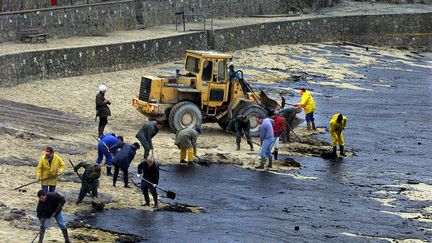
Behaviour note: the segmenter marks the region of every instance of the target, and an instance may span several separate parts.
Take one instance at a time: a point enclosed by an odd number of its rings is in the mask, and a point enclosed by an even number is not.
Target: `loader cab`
[[[193,56],[190,55],[186,57],[185,66],[185,76],[192,76],[196,77],[200,72],[201,68],[201,63],[199,58],[194,56]]]
[[[227,79],[226,75],[227,69],[226,65],[228,60],[232,59],[232,55],[219,53],[215,52],[205,51],[185,51],[185,76],[196,77],[197,88],[201,88],[201,84],[205,85],[210,82],[219,83],[226,83]]]
[[[209,60],[204,60],[203,65],[203,69],[201,78],[203,82],[207,82],[224,83],[226,82],[226,60],[222,59],[207,59]]]

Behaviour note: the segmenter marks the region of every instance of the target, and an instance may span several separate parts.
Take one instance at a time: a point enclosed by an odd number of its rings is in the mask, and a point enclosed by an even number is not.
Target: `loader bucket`
[[[271,99],[266,95],[264,91],[261,91],[260,94],[260,98],[261,106],[267,110],[273,112],[279,109],[279,105],[275,100]]]

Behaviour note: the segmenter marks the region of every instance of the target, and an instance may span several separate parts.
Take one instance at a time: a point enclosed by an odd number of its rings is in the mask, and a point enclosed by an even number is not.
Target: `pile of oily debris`
[[[199,213],[203,213],[205,212],[204,208],[186,204],[174,203],[169,203],[161,205],[158,209],[157,207],[156,211],[169,211],[180,212]]]

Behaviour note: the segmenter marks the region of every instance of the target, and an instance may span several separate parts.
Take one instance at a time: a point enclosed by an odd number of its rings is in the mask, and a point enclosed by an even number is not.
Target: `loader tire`
[[[251,126],[250,127],[250,136],[255,137],[259,136],[259,124],[257,124],[256,119],[258,117],[262,118],[266,118],[267,116],[267,111],[261,107],[259,106],[253,105],[249,105],[251,106],[246,106],[241,113],[241,115],[243,115],[247,116],[250,121]]]
[[[177,103],[171,110],[169,114],[168,120],[170,128],[175,132],[183,129],[187,127],[192,128],[196,127],[200,127],[202,123],[202,115],[201,111],[198,106],[191,102],[187,101],[182,101],[184,102]]]

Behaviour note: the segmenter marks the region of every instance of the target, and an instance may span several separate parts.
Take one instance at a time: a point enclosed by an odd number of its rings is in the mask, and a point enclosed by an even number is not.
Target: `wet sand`
[[[366,49],[336,43],[277,46],[265,46],[235,52],[235,65],[244,71],[246,79],[251,81],[253,87],[264,90],[275,98],[281,88],[289,91],[288,103],[295,103],[300,99],[296,89],[306,87],[312,91],[319,109],[317,113],[318,138],[329,142],[331,137],[324,131],[329,119],[334,113],[343,111],[349,119],[346,135],[347,149],[356,153],[355,157],[350,156],[337,165],[315,157],[310,153],[299,153],[307,149],[331,148],[327,145],[309,145],[294,143],[282,148],[279,153],[292,156],[304,166],[300,169],[287,167],[277,163],[271,178],[282,178],[279,186],[290,187],[298,201],[271,201],[271,217],[275,217],[283,208],[297,204],[306,207],[294,214],[286,214],[282,222],[295,222],[295,218],[302,217],[302,228],[308,229],[296,236],[290,233],[287,237],[327,240],[323,235],[329,235],[340,240],[357,239],[347,235],[366,235],[377,241],[383,238],[424,240],[429,235],[419,228],[430,229],[425,221],[431,211],[429,206],[430,176],[424,169],[431,157],[417,146],[427,147],[430,143],[426,138],[431,134],[430,128],[424,124],[425,116],[431,116],[430,99],[416,83],[408,82],[416,74],[421,85],[430,86],[430,80],[425,79],[430,72],[431,59],[408,51],[373,47]],[[14,132],[0,134],[1,160],[7,162],[18,161],[9,165],[4,162],[0,164],[0,173],[4,179],[0,182],[0,188],[8,192],[7,196],[0,196],[0,201],[6,206],[1,210],[2,216],[12,208],[24,209],[34,228],[18,229],[9,221],[0,220],[0,241],[11,242],[31,241],[36,231],[37,222],[34,215],[38,185],[26,187],[27,192],[11,191],[14,187],[34,180],[36,160],[40,157],[40,151],[47,145],[53,145],[65,160],[67,171],[72,171],[67,160],[93,162],[96,157],[96,140],[91,136],[97,133],[97,125],[94,121],[94,99],[99,83],[104,82],[108,87],[107,97],[111,100],[113,116],[109,120],[108,130],[125,136],[126,142],[135,142],[134,135],[146,119],[131,107],[131,98],[137,94],[140,77],[145,74],[160,75],[172,75],[181,64],[173,62],[152,67],[125,71],[53,80],[42,80],[7,88],[0,88],[0,98],[70,113],[93,125],[53,132],[46,129],[41,131],[55,139],[43,137],[15,137]],[[251,169],[256,152],[251,153],[243,142],[241,151],[235,151],[235,138],[226,134],[215,124],[206,124],[199,139],[198,155],[221,153],[240,160],[240,168]],[[335,210],[342,210],[345,220],[355,215],[365,222],[360,228],[352,226],[346,220],[342,229],[324,227],[310,228],[312,223],[321,212],[318,205],[332,209],[332,196],[337,200],[349,200],[367,213],[352,211],[352,207],[339,207],[335,204]],[[153,209],[139,206],[142,200],[136,189],[125,189],[120,186],[113,190],[111,178],[102,175],[100,191],[101,197],[113,202],[107,204],[107,209],[129,208],[148,211]],[[163,165],[178,164],[178,151],[172,141],[173,133],[163,129],[154,140],[156,158]],[[78,206],[74,204],[80,184],[70,181],[70,175],[58,187],[59,192],[66,194],[69,203],[65,206],[65,215],[92,209],[88,202]],[[376,233],[368,233],[373,224],[368,217],[378,213],[383,227]],[[326,218],[334,223],[343,219],[329,210],[316,220],[325,225]],[[48,240],[61,239],[61,232],[56,228],[50,228],[46,236]],[[403,237],[392,222],[406,226],[412,237]],[[208,212],[198,217],[204,221],[222,216]],[[422,181],[419,186],[406,186],[407,177]],[[185,202],[200,206],[209,202],[194,200],[191,194]],[[417,144],[404,148],[398,139],[402,137]],[[427,108],[421,113],[409,107],[419,102]],[[310,134],[303,126],[295,131],[301,138]],[[143,153],[141,149],[130,167],[136,168]],[[277,221],[269,220],[269,231],[275,234]],[[237,196],[220,193],[221,200],[232,200]],[[308,207],[308,201],[315,196],[322,200]],[[173,188],[179,188],[165,177],[164,184]],[[201,231],[195,228],[197,240],[203,240]],[[231,239],[240,239],[240,226]],[[264,235],[251,235],[251,240],[261,240]],[[414,134],[410,136],[406,130],[405,120]],[[382,113],[395,119],[382,121]],[[420,100],[415,100],[413,93],[421,93]],[[391,185],[406,189],[397,194],[400,189],[392,189]],[[33,166],[16,166],[27,161]],[[76,229],[71,234],[82,234],[82,229]],[[247,208],[251,202],[246,200],[242,202]],[[233,210],[227,206],[221,206],[223,210]],[[241,225],[242,221],[234,221],[230,223]],[[109,233],[98,231],[101,237]],[[6,127],[17,128],[12,123]],[[152,222],[149,227],[158,223]]]

